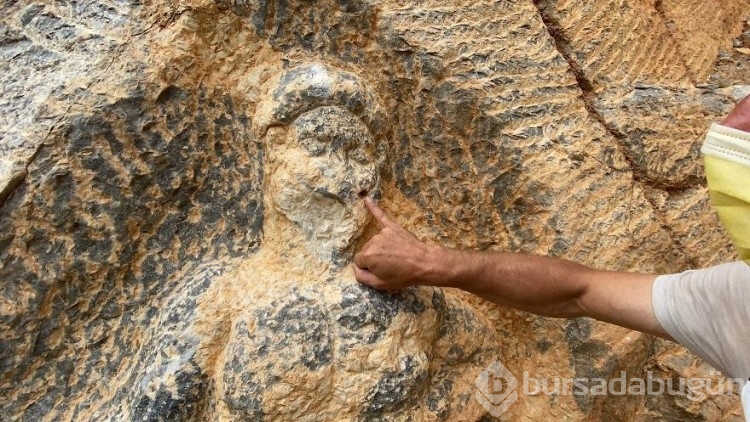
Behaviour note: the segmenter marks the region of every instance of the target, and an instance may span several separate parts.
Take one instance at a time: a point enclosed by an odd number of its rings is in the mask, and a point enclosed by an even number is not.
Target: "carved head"
[[[369,218],[361,200],[364,195],[379,196],[381,171],[385,161],[385,139],[387,132],[384,112],[375,93],[353,74],[316,64],[293,68],[279,77],[269,95],[257,106],[254,124],[256,135],[264,140],[266,155],[266,194],[270,196],[272,206],[294,224],[304,236],[311,251],[321,260],[328,261],[341,257],[361,234]]]

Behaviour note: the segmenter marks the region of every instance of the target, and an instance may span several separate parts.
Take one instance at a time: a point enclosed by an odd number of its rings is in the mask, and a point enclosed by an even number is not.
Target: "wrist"
[[[461,272],[467,258],[467,252],[455,249],[448,248],[444,246],[435,244],[430,246],[431,250],[430,254],[431,258],[427,278],[429,284],[438,287],[458,287]]]

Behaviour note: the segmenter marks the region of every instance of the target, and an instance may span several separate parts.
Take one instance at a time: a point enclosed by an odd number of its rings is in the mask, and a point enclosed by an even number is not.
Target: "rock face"
[[[597,321],[547,319],[499,307],[458,291],[417,288],[386,294],[358,286],[347,266],[356,250],[374,229],[358,198],[375,195],[392,215],[420,237],[462,247],[550,254],[601,268],[667,273],[729,261],[735,258],[708,201],[698,149],[706,126],[728,111],[750,84],[750,4],[745,0],[707,2],[623,0],[593,2],[535,1],[188,1],[159,3],[95,0],[64,2],[19,0],[0,5],[0,383],[3,418],[17,420],[490,420],[490,413],[475,398],[475,380],[496,360],[516,375],[571,377],[644,377],[712,376],[709,368],[678,346]],[[637,420],[646,419],[741,420],[737,397],[631,396],[536,395],[521,395],[500,419]]]

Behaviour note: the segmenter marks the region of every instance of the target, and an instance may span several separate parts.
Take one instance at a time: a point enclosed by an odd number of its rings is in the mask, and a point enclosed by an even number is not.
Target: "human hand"
[[[381,231],[370,239],[363,247],[361,251],[355,255],[353,268],[357,281],[374,288],[384,290],[399,290],[412,285],[433,283],[437,274],[441,258],[444,248],[436,245],[428,245],[419,241],[416,237],[386,216],[371,198],[365,198],[365,204],[380,226]]]
[[[724,126],[729,127],[750,133],[750,95],[739,102],[726,118],[720,123]]]

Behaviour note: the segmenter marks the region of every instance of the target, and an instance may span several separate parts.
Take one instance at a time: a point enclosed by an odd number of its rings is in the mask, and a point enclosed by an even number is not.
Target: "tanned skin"
[[[568,318],[586,316],[666,338],[670,338],[657,321],[652,307],[651,290],[655,275],[595,270],[567,260],[517,253],[465,251],[422,242],[387,216],[370,198],[365,198],[365,204],[381,227],[380,232],[371,238],[354,258],[355,277],[361,283],[381,290],[399,290],[412,285],[424,285],[459,288],[499,304],[550,317]]]
[[[355,257],[353,268],[359,282],[377,289],[398,290],[414,285],[424,285],[459,288],[499,304],[550,317],[567,318],[585,316],[666,338],[672,339],[657,321],[653,310],[651,293],[655,275],[597,270],[565,260],[519,253],[470,251],[447,248],[439,245],[423,243],[387,216],[371,198],[365,198],[365,204],[379,224],[381,231],[370,239]],[[750,132],[750,97],[745,97],[720,124]]]

